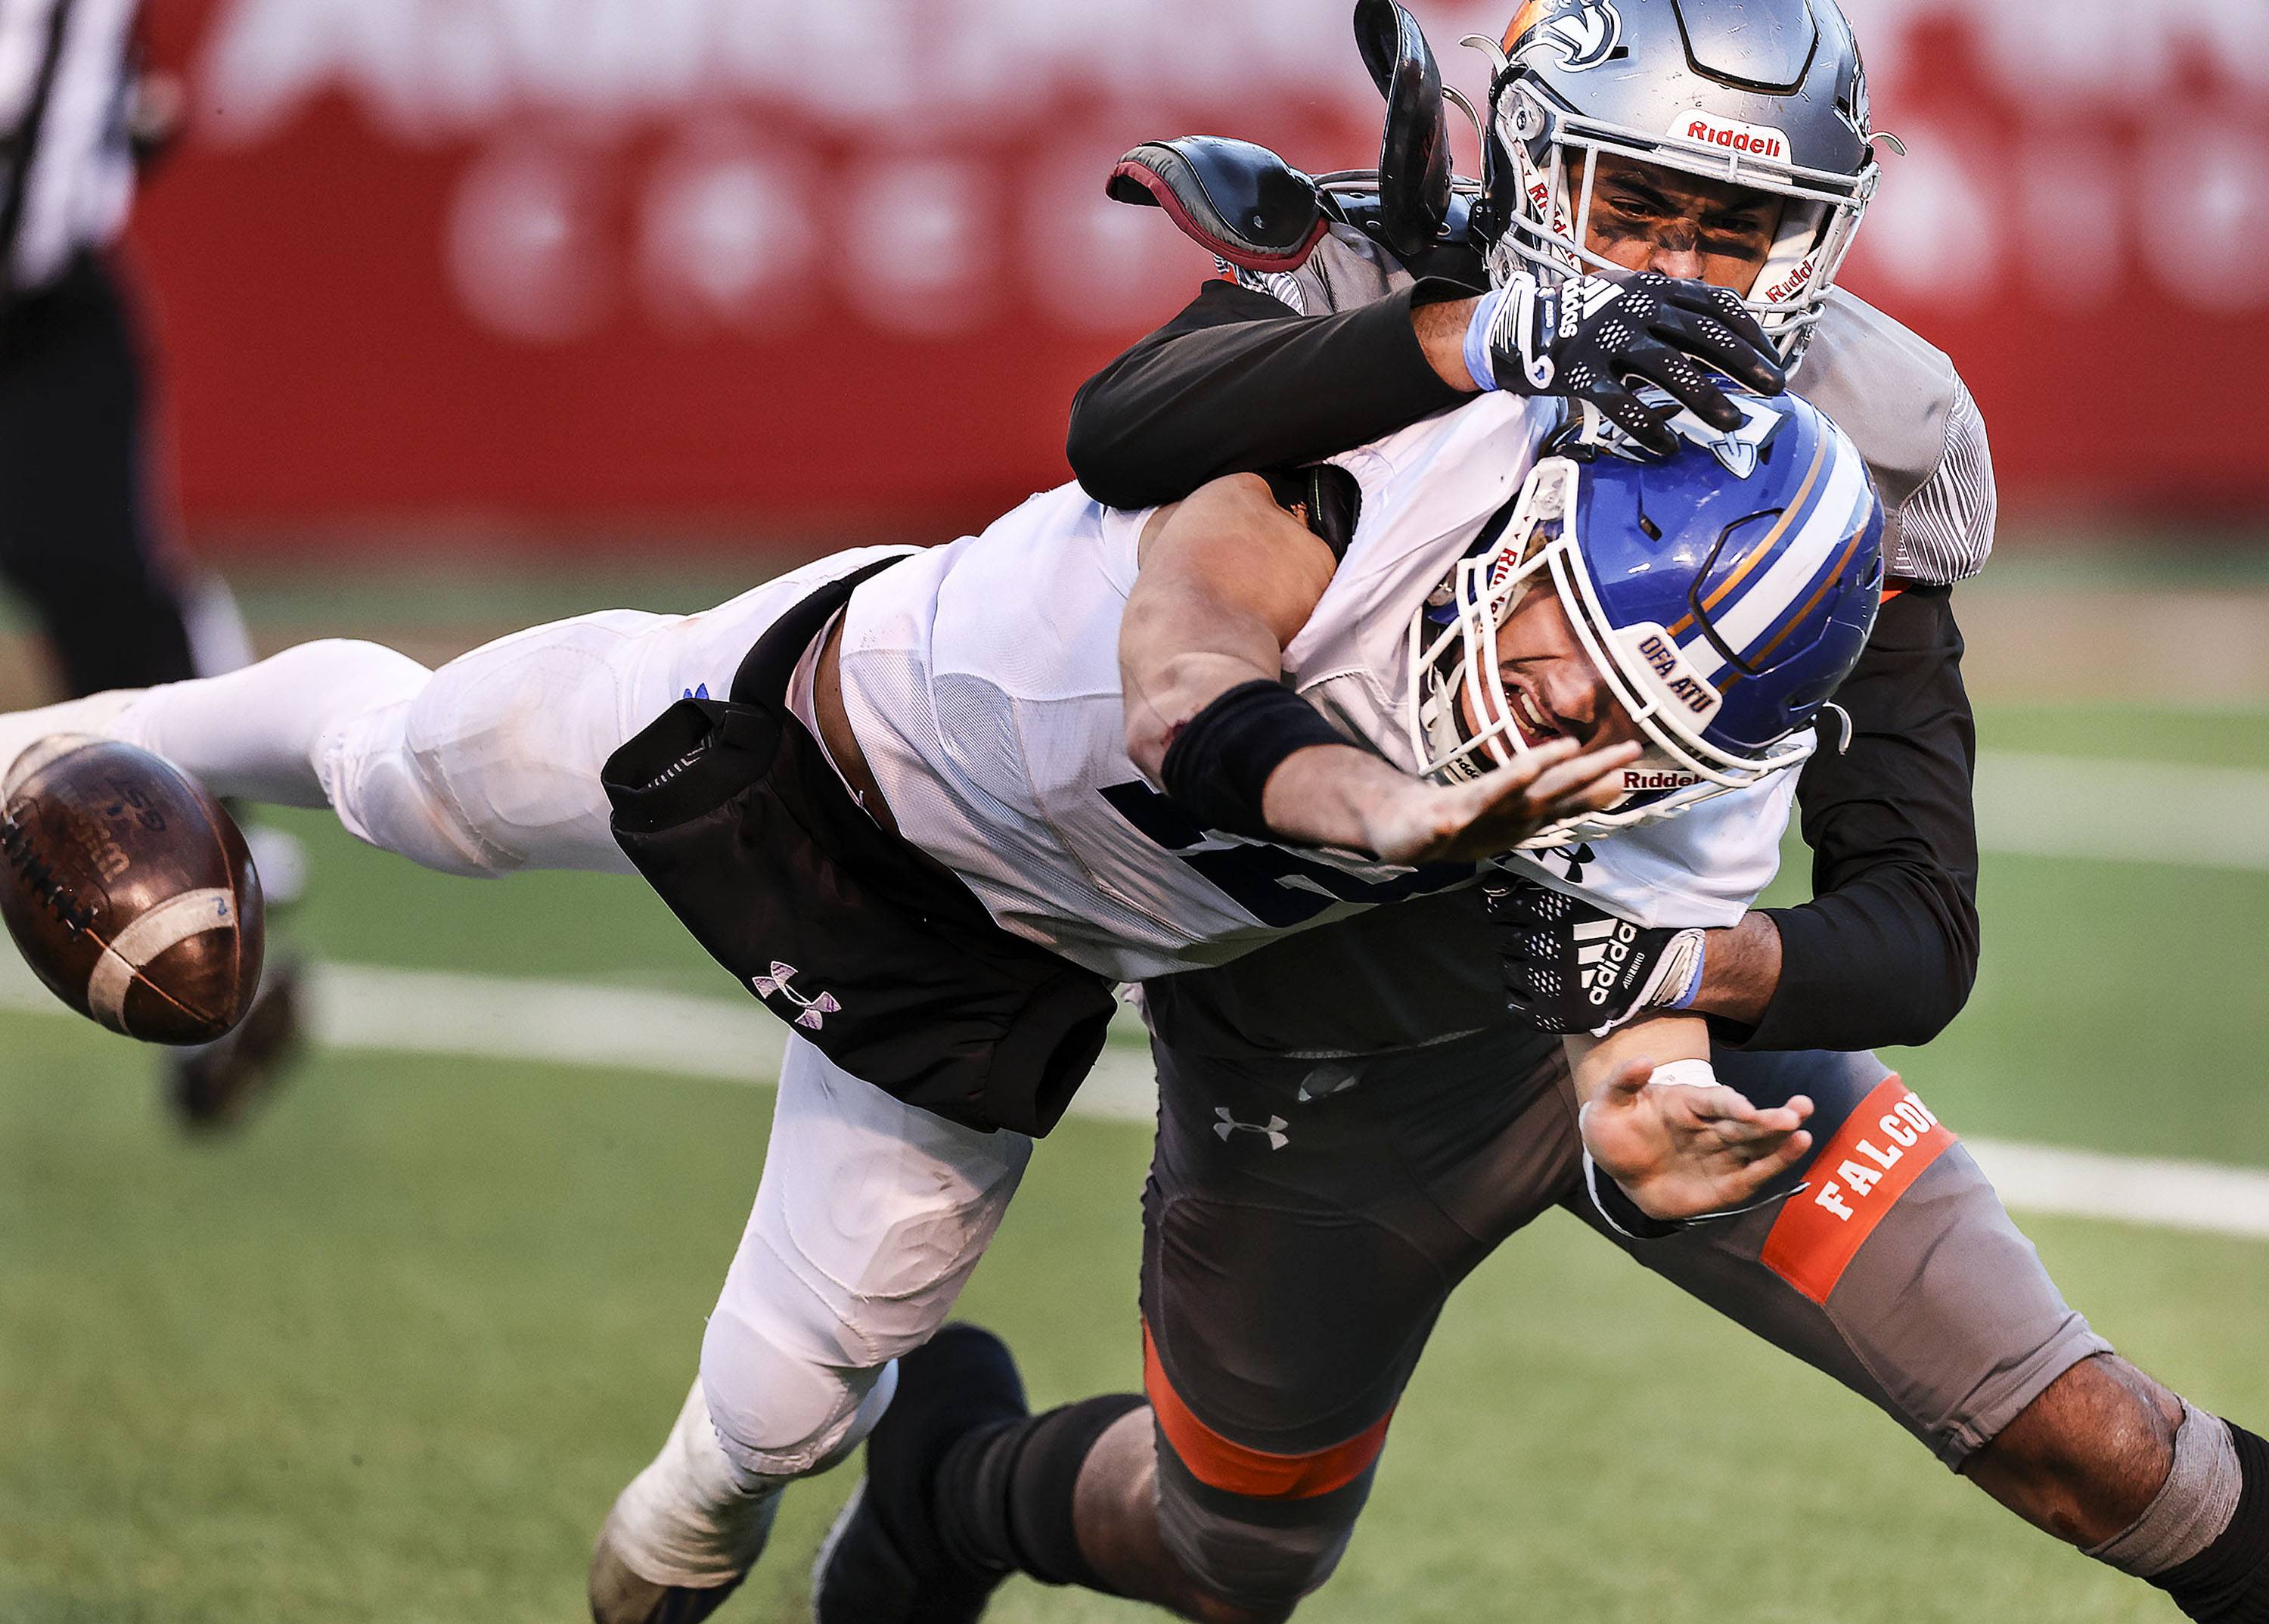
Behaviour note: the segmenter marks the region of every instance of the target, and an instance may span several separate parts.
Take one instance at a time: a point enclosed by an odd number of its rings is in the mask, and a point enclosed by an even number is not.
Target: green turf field
[[[691,1375],[702,1322],[755,1188],[769,1100],[765,1091],[625,1074],[412,1058],[315,1057],[248,1133],[207,1144],[176,1138],[154,1107],[147,1054],[80,1023],[9,1015],[0,1032],[0,1621],[567,1620],[578,1618],[588,1541],[613,1493],[660,1441]],[[1692,1305],[1556,1214],[1504,1251],[1455,1300],[1397,1422],[1374,1502],[1340,1576],[1301,1615],[1320,1620],[1676,1621],[2173,1619],[2155,1596],[2031,1533],[1943,1472],[1871,1409]],[[1993,857],[1986,868],[1987,964],[1977,1000],[1946,1039],[1899,1062],[1947,1119],[1974,1133],[2269,1166],[2269,1003],[2256,993],[2269,875]],[[427,876],[294,816],[315,851],[316,887],[292,928],[305,948],[340,959],[729,991],[635,882],[553,875],[484,884]],[[1140,1129],[1075,1120],[1049,1140],[965,1307],[1019,1345],[1040,1402],[1134,1382],[1135,1204],[1147,1148]],[[2269,1245],[2062,1220],[2029,1223],[2067,1292],[2124,1348],[2200,1401],[2259,1425],[2269,1414]],[[2269,715],[1990,710],[1988,747],[2269,767]],[[767,1564],[723,1619],[798,1620],[808,1557],[850,1473],[794,1492]],[[1129,1607],[1016,1582],[990,1615],[1011,1623],[1150,1616]]]

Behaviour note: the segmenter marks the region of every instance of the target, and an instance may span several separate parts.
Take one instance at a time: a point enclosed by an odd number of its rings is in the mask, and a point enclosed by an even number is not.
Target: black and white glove
[[[1545,1031],[1561,1034],[1587,1032],[1598,1037],[1647,1011],[1688,1008],[1700,992],[1706,934],[1699,928],[1642,928],[1577,898],[1527,881],[1500,874],[1486,882],[1482,891],[1500,959],[1509,1008]]]
[[[1704,372],[1705,367],[1763,395],[1779,394],[1786,386],[1785,370],[1764,333],[1732,291],[1646,271],[1617,280],[1587,275],[1548,286],[1524,271],[1478,301],[1463,347],[1467,369],[1478,388],[1589,402],[1647,449],[1667,456],[1678,449],[1679,439],[1634,393],[1625,380],[1634,377],[1659,387],[1713,428],[1729,432],[1742,425],[1742,414]]]

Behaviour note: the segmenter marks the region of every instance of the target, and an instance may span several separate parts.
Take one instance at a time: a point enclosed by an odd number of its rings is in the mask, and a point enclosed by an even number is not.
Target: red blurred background
[[[1380,105],[1356,57],[1343,0],[155,0],[152,48],[189,76],[191,133],[142,200],[137,239],[165,351],[182,501],[200,543],[234,553],[390,527],[573,539],[661,525],[689,534],[830,535],[913,524],[942,535],[1062,479],[1064,416],[1078,380],[1186,299],[1210,265],[1162,216],[1103,199],[1109,161],[1139,139],[1201,130],[1260,139],[1312,171],[1364,164],[1374,153]],[[1845,281],[1953,353],[1987,413],[2008,512],[2044,522],[2250,520],[2269,492],[2258,374],[2269,365],[2269,4],[2254,0],[1851,0],[1882,128],[1903,137]],[[1486,72],[1459,36],[1502,31],[1509,4],[1415,4],[1452,80],[1478,95]]]

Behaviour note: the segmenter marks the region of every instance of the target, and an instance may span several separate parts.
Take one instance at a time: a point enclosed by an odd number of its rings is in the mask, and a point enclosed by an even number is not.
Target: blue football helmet
[[[1881,601],[1883,513],[1866,461],[1844,432],[1801,397],[1741,395],[1727,385],[1745,422],[1723,433],[1685,411],[1671,421],[1682,440],[1675,454],[1652,456],[1588,407],[1550,438],[1519,492],[1412,619],[1407,719],[1422,773],[1444,783],[1470,780],[1530,753],[1499,672],[1498,629],[1534,585],[1549,580],[1580,645],[1648,741],[1644,757],[1625,773],[1626,795],[1609,809],[1552,826],[1522,845],[1563,845],[1666,817],[1801,763],[1814,749],[1813,720],[1859,658]],[[1675,407],[1660,391],[1646,390],[1650,405]]]

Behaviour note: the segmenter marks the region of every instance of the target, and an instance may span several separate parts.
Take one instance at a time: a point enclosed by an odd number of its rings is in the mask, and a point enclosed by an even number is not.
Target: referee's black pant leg
[[[1609,1231],[1586,1198],[1570,1200],[1570,1208],[1664,1278],[1880,1406],[1954,1470],[1992,1438],[2068,1368],[2110,1347],[2064,1300],[2029,1239],[2015,1227],[1977,1164],[1926,1104],[1872,1055],[1817,1052],[1766,1054],[1719,1051],[1712,1059],[1719,1079],[1763,1105],[1802,1094],[1814,1101],[1814,1149],[1777,1187],[1794,1192],[1762,1208],[1655,1241],[1633,1241]]]
[[[181,601],[153,543],[142,363],[126,305],[109,268],[97,255],[83,255],[57,284],[32,295],[0,316],[0,573],[38,612],[72,695],[182,680],[195,674]]]
[[[1350,1062],[1193,1056],[1157,1046],[1162,1090],[1161,1125],[1146,1192],[1142,1290],[1146,1385],[1157,1427],[1159,1524],[1167,1546],[1189,1576],[1223,1602],[1258,1610],[1283,1608],[1322,1584],[1340,1561],[1370,1489],[1390,1419],[1449,1291],[1505,1236],[1549,1207],[1574,1177],[1564,1135],[1535,1130],[1536,1117],[1562,1118],[1558,1039],[1499,1034]]]

